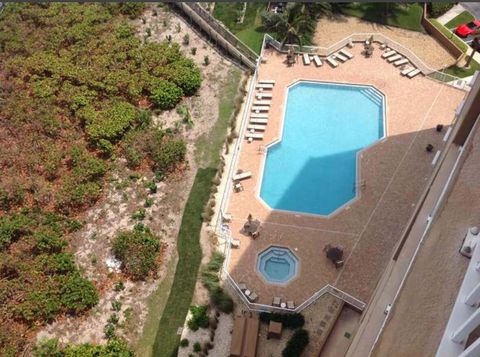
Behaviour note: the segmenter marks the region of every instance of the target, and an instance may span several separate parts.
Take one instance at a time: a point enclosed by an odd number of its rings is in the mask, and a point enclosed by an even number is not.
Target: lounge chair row
[[[334,68],[338,67],[340,63],[336,60],[338,60],[343,63],[347,61],[348,60],[353,58],[353,54],[352,54],[348,51],[346,49],[342,49],[327,58],[327,62]]]
[[[394,50],[388,49],[388,47],[382,55],[382,58],[386,59],[388,62],[392,63],[396,66],[403,66],[409,63],[408,59],[403,57]],[[407,76],[408,78],[412,78],[422,72],[418,69],[413,66],[408,66],[399,73],[403,76]]]
[[[264,93],[263,90],[269,89],[273,89],[275,84],[275,80],[259,80],[256,86],[258,90],[256,94],[256,100],[254,100],[251,110],[250,120],[245,137],[249,143],[255,140],[261,140],[265,137],[263,133],[266,129],[266,125],[268,124],[268,113],[272,100],[272,93]]]

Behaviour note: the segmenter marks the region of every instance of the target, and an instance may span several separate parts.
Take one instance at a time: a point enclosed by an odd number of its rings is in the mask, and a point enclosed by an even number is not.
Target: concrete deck
[[[241,241],[240,249],[232,249],[228,270],[231,276],[238,282],[243,282],[259,295],[259,303],[270,304],[274,295],[293,301],[298,305],[327,284],[331,284],[363,301],[368,302],[382,273],[391,257],[392,253],[433,169],[432,161],[433,155],[425,152],[425,145],[431,142],[437,150],[443,146],[443,133],[436,133],[435,126],[439,123],[450,125],[456,108],[464,96],[464,92],[420,76],[410,79],[400,76],[400,69],[382,59],[380,49],[376,48],[372,58],[366,59],[361,54],[362,46],[358,44],[351,51],[355,57],[334,69],[328,66],[305,66],[299,57],[295,66],[289,67],[284,63],[286,56],[268,49],[263,56],[266,62],[261,65],[259,71],[259,80],[276,79],[268,123],[264,140],[251,143],[243,142],[237,169],[252,172],[252,178],[241,182],[245,191],[231,194],[228,209],[233,218],[231,225],[232,237]],[[366,183],[357,200],[330,218],[312,215],[296,214],[271,210],[258,197],[261,185],[260,179],[265,155],[264,146],[279,138],[284,106],[286,102],[286,87],[300,79],[372,85],[385,94],[387,106],[387,138],[361,154],[360,163],[360,180]],[[256,272],[256,261],[258,253],[271,245],[287,246],[295,252],[300,262],[300,274],[285,286],[267,284]],[[346,258],[345,266],[338,270],[326,258],[322,248],[327,244],[340,245],[344,247]],[[262,222],[260,237],[255,240],[239,233],[249,213]]]

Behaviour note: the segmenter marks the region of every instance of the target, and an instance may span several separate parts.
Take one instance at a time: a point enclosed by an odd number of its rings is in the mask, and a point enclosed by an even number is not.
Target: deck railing
[[[264,35],[267,39],[266,44],[274,48],[278,51],[285,53],[287,52],[288,47],[293,48],[298,53],[315,53],[324,57],[329,56],[335,52],[346,46],[351,42],[363,42],[373,37],[374,42],[383,44],[407,57],[412,64],[419,69],[428,78],[464,90],[469,90],[469,81],[463,79],[431,68],[409,49],[386,36],[380,33],[355,33],[347,37],[328,47],[314,46],[306,46],[290,45],[282,47],[280,42],[274,39],[269,35]]]

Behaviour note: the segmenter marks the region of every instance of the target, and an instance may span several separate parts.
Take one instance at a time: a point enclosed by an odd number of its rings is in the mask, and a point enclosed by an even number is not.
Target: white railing
[[[263,312],[293,313],[298,313],[308,307],[321,297],[328,293],[342,300],[349,305],[361,311],[365,309],[366,305],[365,303],[342,291],[328,284],[326,285],[316,292],[309,298],[293,309],[284,308],[276,306],[269,305],[250,302],[238,285],[228,272],[229,271],[224,271],[225,280],[229,283],[229,285],[233,288],[244,304],[250,311]]]
[[[371,38],[375,42],[384,44],[390,48],[402,54],[410,60],[427,78],[447,84],[463,90],[469,90],[469,82],[465,80],[431,68],[426,64],[412,51],[399,43],[380,33],[354,33],[349,36],[328,47],[316,46],[309,46],[287,45],[291,48],[294,48],[296,52],[305,53],[315,53],[321,56],[328,56],[344,47],[351,42],[363,42]],[[286,47],[282,48],[281,43],[274,39],[269,34],[264,35],[267,39],[266,43],[281,52],[287,52]]]

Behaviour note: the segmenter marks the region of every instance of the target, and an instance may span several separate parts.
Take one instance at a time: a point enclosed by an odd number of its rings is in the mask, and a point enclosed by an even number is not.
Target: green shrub
[[[49,339],[40,341],[33,349],[33,357],[87,357],[100,356],[105,357],[109,356],[124,357],[134,357],[135,355],[132,349],[130,349],[125,341],[116,337],[114,337],[108,340],[107,345],[99,345],[85,344],[77,345],[71,344],[61,347],[57,339]],[[108,336],[111,336],[110,331]]]
[[[7,249],[11,242],[12,242],[27,234],[31,233],[32,220],[26,215],[22,214],[14,214],[8,217],[0,217],[0,251]]]
[[[200,352],[201,350],[201,345],[198,341],[194,343],[193,346],[193,351],[196,352]]]
[[[39,261],[41,268],[47,275],[61,274],[73,273],[76,269],[73,257],[70,253],[59,253],[57,254],[44,254],[39,257]]]
[[[163,140],[161,145],[153,149],[154,150],[152,156],[154,163],[154,168],[162,172],[168,172],[174,169],[179,163],[184,161],[186,153],[186,146],[185,142],[181,139],[176,139],[172,137],[168,137]]]
[[[189,343],[189,340],[185,338],[181,340],[180,343],[180,347],[184,348],[187,347],[188,347]]]
[[[144,207],[148,208],[152,206],[154,204],[154,200],[152,198],[148,197],[149,198],[146,198],[144,205]]]
[[[309,342],[309,335],[307,330],[301,329],[294,332],[294,333],[287,343],[286,346],[282,352],[282,357],[300,357],[303,352],[305,348]]]
[[[134,19],[141,15],[143,11],[145,8],[145,4],[142,2],[123,2],[118,4],[119,10],[121,14],[128,15],[130,19]]]
[[[134,213],[133,212],[132,219],[139,220],[144,220],[146,215],[146,213],[145,209],[141,207],[136,211]]]
[[[229,314],[233,312],[234,308],[234,303],[232,299],[223,289],[219,288],[216,289],[210,292],[211,299],[213,304],[222,312]]]
[[[197,331],[200,328],[208,328],[209,324],[209,321],[207,313],[208,307],[207,305],[201,305],[197,306],[193,304],[190,308],[190,313],[191,311],[192,317],[187,321],[187,325],[189,329],[193,331]]]
[[[63,305],[69,313],[76,314],[85,310],[97,304],[98,302],[98,296],[94,285],[89,281],[83,278],[78,274],[73,274],[62,279],[60,294],[60,298]]]
[[[430,16],[436,18],[444,14],[449,10],[455,5],[455,3],[441,2],[432,2],[428,3],[428,9]]]
[[[35,232],[34,236],[36,241],[35,246],[35,251],[38,253],[59,253],[66,245],[66,243],[58,233],[51,230],[43,229]]]
[[[206,56],[208,55],[204,56],[204,65],[207,66],[210,64],[210,61],[208,56]]]
[[[166,110],[174,108],[181,98],[183,94],[183,90],[174,83],[160,79],[156,79],[152,85],[150,98],[157,107],[163,110]]]
[[[123,281],[119,281],[115,283],[114,287],[114,291],[118,292],[123,290],[125,289],[125,285],[124,285]]]
[[[183,37],[183,42],[182,40],[183,45],[187,46],[188,44],[189,46],[189,39],[190,41],[189,34],[185,34]]]
[[[120,301],[114,300],[113,302],[112,300],[111,307],[112,305],[112,310],[118,312],[121,310],[122,304]]]
[[[260,315],[260,320],[265,323],[269,323],[271,321],[281,322],[284,327],[292,329],[303,327],[305,323],[304,315],[298,313],[286,314],[275,313],[261,312]]]
[[[168,80],[173,81],[176,85],[182,89],[183,93],[187,96],[193,96],[200,87],[202,80],[201,74],[199,68],[189,59],[183,59],[168,67],[168,72],[166,73]]]
[[[152,181],[147,184],[147,188],[148,188],[151,194],[153,194],[157,192],[157,187],[156,183]]]
[[[122,262],[122,271],[123,271],[134,279],[137,280],[145,279],[152,270],[156,269],[156,258],[160,248],[159,239],[151,233],[151,231],[146,227],[142,225],[138,225],[131,231],[123,231],[117,234],[113,243],[113,250],[115,257]]]
[[[137,116],[137,112],[135,107],[129,103],[120,101],[109,104],[107,108],[99,112],[94,112],[91,118],[87,118],[86,131],[91,140],[95,143],[97,143],[102,139],[112,142],[122,137],[125,132],[135,123]]]
[[[116,328],[114,324],[110,323],[107,323],[104,327],[104,332],[105,338],[109,340],[115,337],[116,336],[115,333]]]
[[[118,315],[114,313],[114,314],[111,315],[107,321],[109,323],[114,324],[112,325],[117,325],[119,321],[119,319]]]

